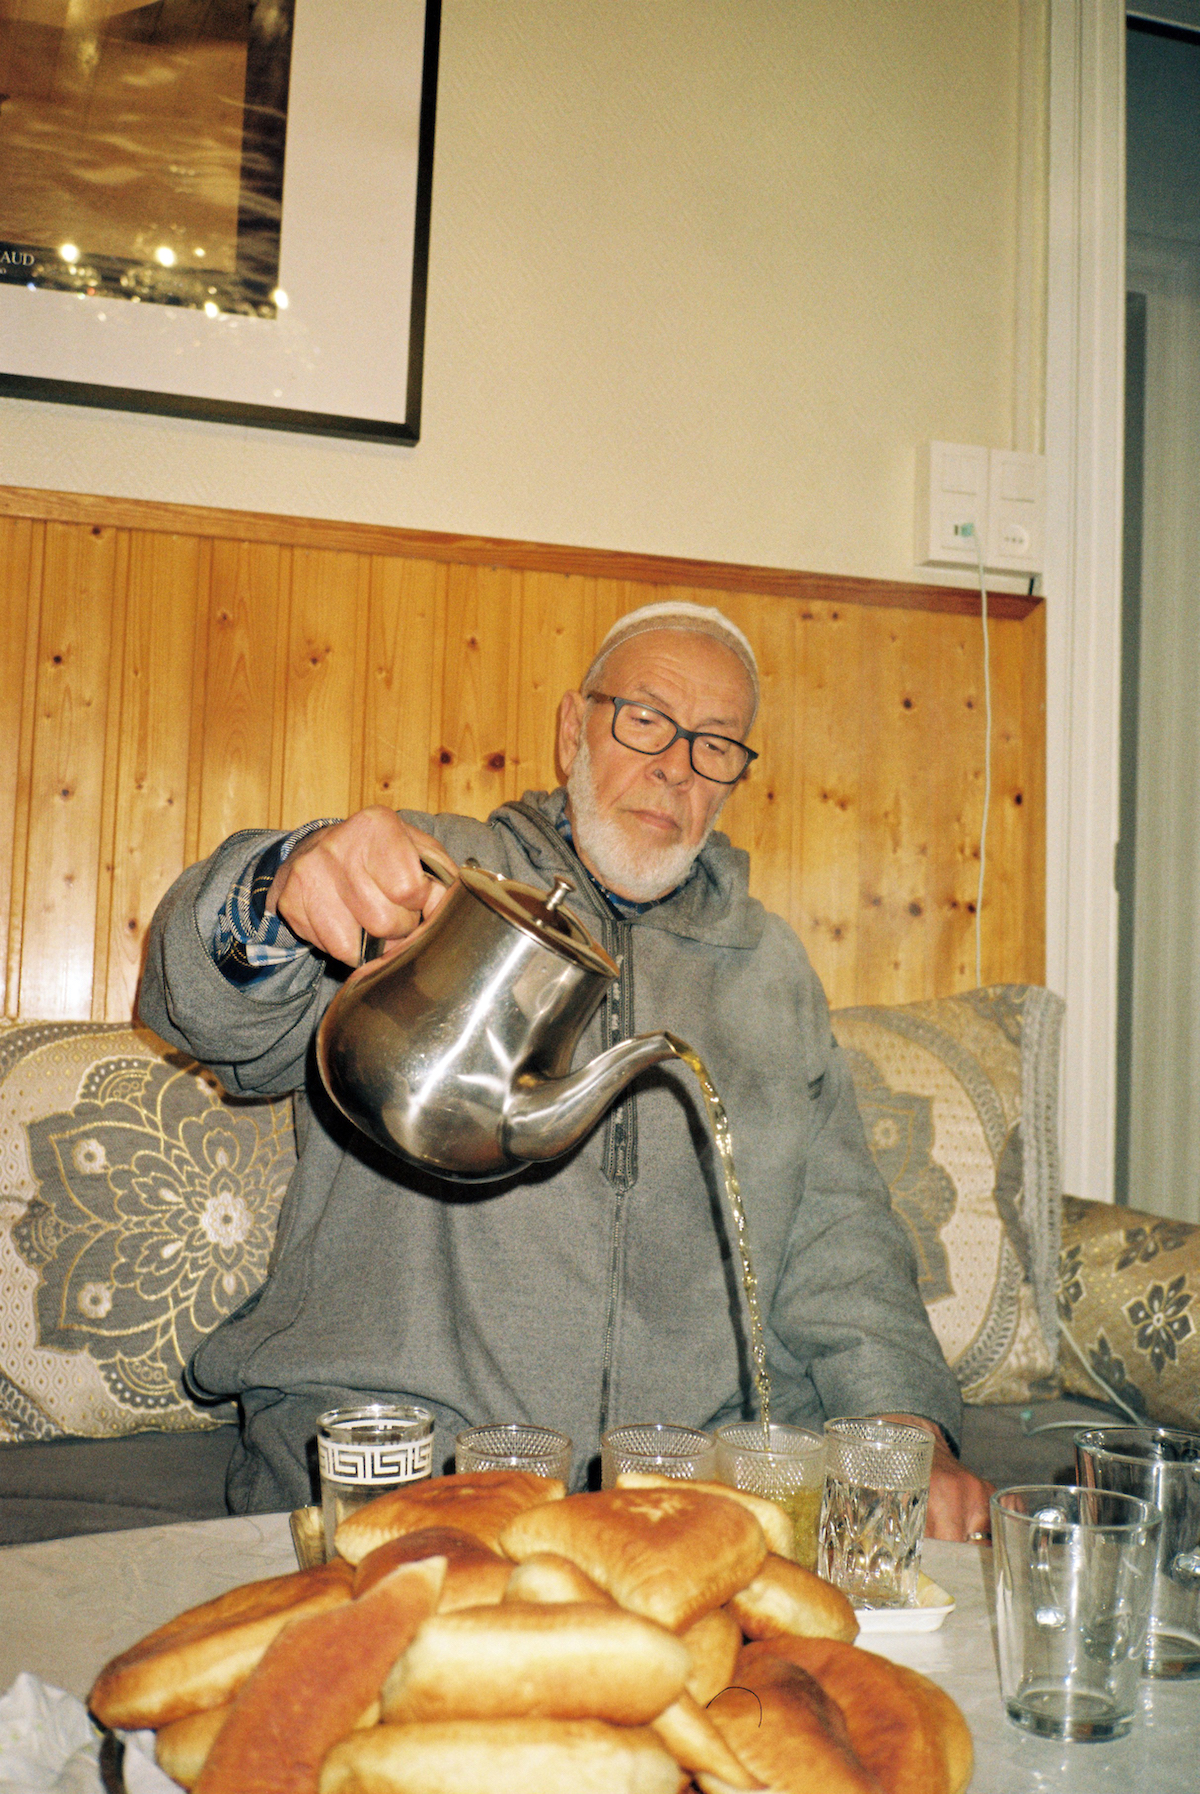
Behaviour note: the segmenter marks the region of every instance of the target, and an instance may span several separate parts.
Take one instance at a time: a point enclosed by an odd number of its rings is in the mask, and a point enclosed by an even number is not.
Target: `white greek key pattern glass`
[[[434,1423],[431,1411],[415,1405],[374,1403],[328,1411],[318,1419],[317,1449],[327,1556],[333,1556],[336,1529],[343,1519],[374,1498],[406,1484],[427,1478],[431,1474]]]

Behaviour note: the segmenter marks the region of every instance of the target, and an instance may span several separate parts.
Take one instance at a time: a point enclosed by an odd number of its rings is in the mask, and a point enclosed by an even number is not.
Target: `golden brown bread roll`
[[[740,1791],[757,1790],[763,1785],[741,1762],[704,1709],[685,1690],[667,1709],[651,1722],[652,1728],[681,1765],[695,1774],[705,1773],[721,1781],[724,1787]]]
[[[689,1779],[651,1730],[613,1727],[597,1720],[492,1720],[380,1726],[338,1743],[328,1754],[321,1773],[319,1794],[679,1794]]]
[[[553,1553],[539,1553],[513,1568],[504,1595],[506,1601],[554,1603],[567,1602],[612,1605],[612,1597],[568,1559]]]
[[[158,1731],[155,1738],[155,1761],[165,1774],[189,1791],[194,1787],[216,1737],[226,1720],[231,1704],[227,1703],[219,1707],[191,1714],[170,1723]]]
[[[839,1707],[810,1676],[790,1662],[769,1653],[750,1658],[743,1652],[735,1669],[734,1685],[710,1703],[707,1712],[737,1757],[772,1794],[883,1794],[879,1782],[859,1761],[852,1748]],[[717,1784],[703,1771],[696,1777],[706,1794],[713,1794]]]
[[[698,1480],[689,1482],[689,1487],[739,1503],[757,1519],[762,1529],[770,1551],[793,1561],[795,1553],[794,1524],[781,1506],[755,1494],[718,1482]],[[621,1488],[669,1487],[674,1480],[649,1472],[623,1472],[618,1474],[615,1486]]]
[[[485,1471],[444,1477],[405,1486],[375,1499],[343,1520],[335,1535],[336,1550],[353,1565],[391,1539],[429,1526],[448,1526],[472,1535],[490,1549],[495,1549],[501,1532],[514,1517],[528,1507],[562,1500],[566,1486],[560,1481],[517,1471]]]
[[[116,1728],[160,1727],[176,1719],[226,1703],[257,1664],[271,1641],[290,1620],[350,1602],[352,1575],[349,1565],[335,1561],[317,1568],[249,1583],[175,1617],[103,1667],[88,1697],[91,1709],[103,1724]]]
[[[748,1638],[759,1639],[790,1635],[832,1637],[848,1642],[857,1637],[859,1626],[851,1604],[842,1592],[810,1570],[771,1555],[748,1584],[732,1596],[729,1605],[732,1615]]]
[[[935,1682],[906,1666],[893,1664],[892,1668],[898,1673],[902,1684],[912,1688],[925,1709],[928,1718],[938,1735],[946,1767],[948,1794],[963,1794],[970,1782],[974,1767],[973,1739],[964,1715],[952,1698]]]
[[[752,1663],[764,1653],[779,1655],[812,1675],[841,1708],[855,1754],[874,1773],[887,1794],[963,1794],[973,1770],[973,1747],[968,1726],[956,1704],[934,1683],[914,1671],[868,1651],[830,1639],[790,1638],[769,1640],[746,1647],[739,1663]]]
[[[688,1483],[676,1482],[667,1487],[610,1490],[528,1509],[508,1524],[500,1539],[500,1550],[520,1562],[546,1550],[567,1557],[627,1609],[652,1619],[672,1630],[682,1630],[707,1611],[721,1604],[751,1580],[766,1557],[766,1543],[759,1522],[739,1504],[696,1490]]]
[[[499,1718],[592,1718],[638,1726],[662,1712],[681,1693],[690,1663],[685,1646],[662,1628],[618,1607],[589,1604],[507,1604],[437,1615],[425,1622],[384,1683],[381,1702],[386,1723]]]
[[[330,1747],[349,1733],[379,1691],[387,1671],[408,1645],[420,1623],[432,1613],[440,1591],[446,1561],[434,1558],[400,1566],[358,1599],[338,1609],[294,1621],[279,1634],[233,1702],[195,1785],[196,1794],[316,1794],[321,1763]]]
[[[732,1681],[735,1664],[743,1643],[743,1634],[727,1608],[715,1608],[678,1635],[688,1650],[691,1664],[686,1686],[687,1690],[702,1708]]]
[[[973,1743],[967,1723],[956,1703],[935,1683],[916,1671],[868,1651],[829,1638],[778,1638],[747,1645],[739,1657],[738,1674],[767,1654],[793,1663],[812,1676],[840,1706],[855,1754],[876,1776],[886,1794],[964,1794],[973,1773]]]
[[[514,1566],[470,1534],[450,1527],[429,1527],[388,1541],[361,1560],[354,1573],[353,1591],[356,1599],[401,1563],[437,1556],[446,1558],[447,1568],[438,1605],[439,1611],[450,1611],[461,1607],[487,1605],[502,1599]]]

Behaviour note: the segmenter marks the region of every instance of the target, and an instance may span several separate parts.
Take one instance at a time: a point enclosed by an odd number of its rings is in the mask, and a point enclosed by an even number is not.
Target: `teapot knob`
[[[568,893],[574,891],[575,887],[572,882],[557,875],[553,882],[553,887],[545,899],[544,907],[549,911],[556,911]]]

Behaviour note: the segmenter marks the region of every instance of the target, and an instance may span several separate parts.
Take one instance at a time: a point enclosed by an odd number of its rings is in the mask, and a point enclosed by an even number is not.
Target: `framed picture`
[[[380,441],[415,442],[419,433],[440,8],[436,0],[172,0],[0,0],[0,395],[149,412]]]

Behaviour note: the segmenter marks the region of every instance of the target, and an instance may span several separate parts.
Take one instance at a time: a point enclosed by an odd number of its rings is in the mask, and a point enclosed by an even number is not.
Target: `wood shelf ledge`
[[[350,553],[550,573],[674,588],[746,592],[812,603],[836,603],[963,615],[980,614],[980,594],[973,587],[953,587],[487,537],[35,489],[0,487],[0,515],[108,528],[266,543]],[[989,592],[989,615],[1021,621],[1041,606],[1043,598],[1003,592]]]

